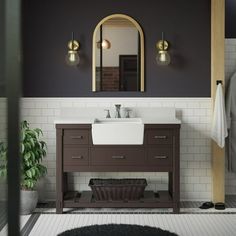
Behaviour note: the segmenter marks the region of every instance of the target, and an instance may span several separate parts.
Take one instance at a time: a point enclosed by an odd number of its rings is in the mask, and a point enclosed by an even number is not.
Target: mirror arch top
[[[98,90],[96,84],[96,49],[97,45],[96,36],[97,33],[100,28],[105,22],[114,18],[121,18],[125,19],[129,21],[135,26],[138,31],[140,39],[140,87],[139,92],[143,92],[145,91],[144,72],[144,34],[142,28],[138,22],[133,18],[125,14],[111,14],[111,15],[104,17],[96,26],[93,32],[92,59],[92,90],[93,92],[97,92]]]

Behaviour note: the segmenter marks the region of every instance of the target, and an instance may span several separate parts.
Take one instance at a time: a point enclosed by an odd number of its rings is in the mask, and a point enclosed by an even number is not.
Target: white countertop
[[[176,118],[172,119],[168,118],[159,118],[155,119],[151,118],[142,118],[143,123],[146,124],[181,124],[181,121],[180,120]]]
[[[55,120],[54,119],[54,124],[93,124],[95,120],[95,118],[79,118],[73,117],[75,118],[59,118]],[[175,118],[172,119],[168,118],[156,118],[158,119],[150,118],[141,118],[144,125],[145,124],[181,124],[181,122],[179,119]],[[102,119],[104,119],[103,117]],[[119,119],[118,117],[117,119]]]
[[[93,118],[79,118],[73,117],[75,118],[59,118],[55,120],[54,119],[54,124],[93,124],[95,119]]]

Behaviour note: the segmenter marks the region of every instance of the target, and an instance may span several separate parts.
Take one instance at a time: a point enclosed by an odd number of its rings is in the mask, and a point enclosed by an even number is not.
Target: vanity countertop
[[[67,118],[59,118],[54,120],[54,124],[56,125],[57,124],[93,124],[95,120],[95,118],[69,118],[65,117]],[[175,118],[172,119],[168,118],[156,118],[158,119],[150,118],[141,118],[144,125],[145,124],[181,124],[181,122],[179,119]],[[119,119],[118,117],[117,119]]]
[[[67,118],[59,118],[55,120],[54,119],[54,124],[93,124],[95,119],[93,118],[79,118],[73,117],[75,118],[71,118],[65,117]]]
[[[180,120],[176,118],[171,119],[169,118],[156,118],[158,119],[150,118],[142,118],[143,123],[146,124],[181,124],[181,120]]]

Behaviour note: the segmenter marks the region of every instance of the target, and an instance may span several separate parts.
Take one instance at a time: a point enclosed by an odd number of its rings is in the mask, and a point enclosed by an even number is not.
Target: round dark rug
[[[59,236],[178,236],[177,234],[157,228],[146,226],[135,225],[119,224],[109,224],[105,225],[95,225],[78,228],[77,228],[63,232],[63,233],[59,234]]]

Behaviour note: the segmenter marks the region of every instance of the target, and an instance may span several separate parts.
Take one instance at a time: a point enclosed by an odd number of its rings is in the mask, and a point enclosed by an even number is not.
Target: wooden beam
[[[213,108],[214,106],[215,95],[216,89],[216,81],[221,80],[224,86],[225,78],[225,61],[224,56],[225,52],[224,48],[225,40],[225,0],[211,0],[211,95],[213,102]],[[225,155],[224,148],[222,149],[212,140],[212,165],[213,187],[213,202],[225,202]]]

